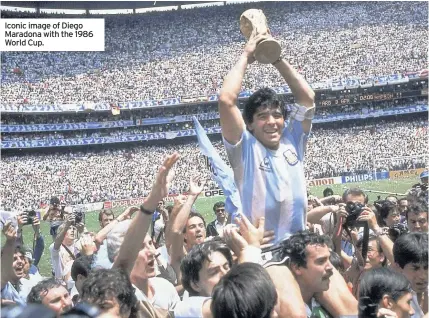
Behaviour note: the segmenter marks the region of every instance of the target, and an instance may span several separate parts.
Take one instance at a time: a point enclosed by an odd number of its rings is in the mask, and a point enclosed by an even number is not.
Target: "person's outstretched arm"
[[[179,154],[175,153],[174,154],[167,156],[159,170],[154,184],[148,197],[141,207],[137,215],[132,221],[121,246],[117,257],[113,265],[114,268],[121,268],[129,274],[133,268],[134,264],[152,220],[153,213],[158,206],[158,202],[168,195],[169,185],[173,178],[173,173],[169,173],[173,165],[179,158]]]
[[[255,61],[253,54],[258,43],[268,37],[266,36],[260,35],[255,37],[250,38],[244,49],[244,50],[234,67],[232,68],[224,79],[223,85],[220,91],[219,102],[219,111],[222,134],[227,142],[234,145],[239,142],[245,129],[245,123],[241,113],[236,104],[242,85],[242,83],[247,66]]]
[[[308,109],[313,109],[305,114],[298,112],[305,117],[302,123],[303,129],[306,133],[310,132],[311,128],[311,124],[315,109],[315,103],[314,105],[315,98],[315,94],[313,90],[301,74],[299,74],[285,59],[281,59],[273,63],[273,64],[280,73],[287,83],[291,90],[295,98],[295,102],[300,105]]]

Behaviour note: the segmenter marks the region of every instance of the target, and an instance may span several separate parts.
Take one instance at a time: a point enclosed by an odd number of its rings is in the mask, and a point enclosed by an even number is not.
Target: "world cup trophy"
[[[266,17],[262,11],[258,9],[249,9],[242,14],[240,18],[240,29],[241,33],[245,36],[248,41],[250,37],[262,34],[269,34],[269,30],[267,25],[267,21]],[[281,48],[279,42],[273,39],[274,38],[270,38],[259,42],[254,52],[254,56],[257,61],[263,64],[269,64],[274,62],[280,58],[281,52]]]

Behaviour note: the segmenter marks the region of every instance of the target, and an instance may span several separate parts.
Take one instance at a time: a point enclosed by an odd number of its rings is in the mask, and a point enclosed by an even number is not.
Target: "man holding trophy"
[[[280,45],[271,35],[267,25],[265,16],[261,10],[251,9],[243,13],[240,19],[240,30],[248,40],[243,52],[235,65],[226,76],[219,97],[219,113],[225,147],[234,173],[234,178],[241,197],[243,213],[253,222],[265,216],[265,231],[275,231],[275,245],[268,250],[263,250],[263,258],[266,262],[265,266],[277,288],[279,299],[278,313],[280,317],[306,317],[306,309],[299,286],[291,272],[284,264],[285,260],[278,259],[281,242],[293,234],[306,228],[306,213],[307,197],[303,163],[307,139],[310,132],[315,110],[314,98],[315,94],[303,77],[285,60],[280,57],[281,51]],[[290,106],[287,111],[289,121],[285,121],[286,110],[284,103],[271,88],[262,88],[252,94],[246,103],[242,114],[237,106],[237,102],[246,68],[256,60],[263,64],[271,64],[278,70],[289,86],[295,98],[295,104]],[[336,270],[330,280],[329,290],[316,299],[334,316],[357,314],[357,302],[350,293],[344,280]]]

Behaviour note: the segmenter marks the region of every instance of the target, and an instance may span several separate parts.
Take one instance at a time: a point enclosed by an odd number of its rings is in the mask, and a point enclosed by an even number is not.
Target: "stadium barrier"
[[[342,182],[342,178],[340,177],[331,177],[329,178],[324,178],[309,180],[308,182],[308,186],[320,186],[324,185],[341,184]]]

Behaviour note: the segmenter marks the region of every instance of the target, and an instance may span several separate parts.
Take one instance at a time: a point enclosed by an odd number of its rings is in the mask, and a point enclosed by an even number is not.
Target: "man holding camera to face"
[[[43,215],[43,221],[49,220],[50,224],[50,233],[54,241],[56,238],[59,226],[63,223],[64,219],[64,216],[65,204],[60,204],[60,201],[58,197],[52,197],[50,201],[50,205],[47,212]]]
[[[51,261],[55,277],[62,279],[66,282],[70,280],[71,271],[71,267],[78,254],[91,255],[95,252],[94,238],[87,232],[83,223],[83,219],[82,212],[78,211],[78,212],[66,214],[64,223],[58,227],[58,233],[54,241],[49,248],[51,255]],[[82,233],[83,235],[79,238]]]

